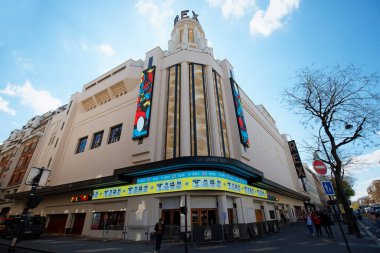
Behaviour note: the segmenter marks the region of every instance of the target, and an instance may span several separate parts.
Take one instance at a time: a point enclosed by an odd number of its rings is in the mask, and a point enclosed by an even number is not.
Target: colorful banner
[[[239,88],[235,81],[234,81],[232,77],[231,76],[230,80],[234,103],[237,120],[239,131],[241,142],[245,147],[249,147],[250,144],[249,141],[243,110],[240,97]]]
[[[137,106],[134,123],[134,127],[133,132],[132,139],[139,139],[148,136],[149,132],[150,117],[151,105],[153,93],[154,80],[155,72],[155,65],[143,71],[141,75],[140,86],[137,102]]]
[[[156,182],[156,181],[169,180],[183,178],[205,177],[217,177],[226,179],[234,181],[239,183],[246,184],[247,184],[247,180],[234,176],[224,172],[214,171],[210,171],[199,170],[195,171],[188,171],[169,174],[159,175],[150,177],[142,178],[138,178],[137,180],[137,184],[143,183]]]
[[[267,198],[267,191],[265,190],[250,186],[220,177],[196,177],[192,178],[180,178],[172,180],[165,180],[147,183],[130,185],[108,188],[94,190],[92,198],[93,200],[123,197],[153,194],[184,191],[193,190],[215,190],[224,191],[261,198]]]

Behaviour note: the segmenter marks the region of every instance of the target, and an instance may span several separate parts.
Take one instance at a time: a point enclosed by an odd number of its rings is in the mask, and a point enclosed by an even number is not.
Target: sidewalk
[[[341,234],[337,223],[332,227],[334,235],[333,239],[327,238],[326,234],[324,237],[310,236],[307,231],[304,223],[296,223],[284,228],[282,232],[269,235],[256,240],[234,243],[226,243],[202,245],[189,244],[189,253],[201,252],[214,253],[249,252],[270,252],[293,253],[297,252],[312,253],[344,253],[348,252]],[[141,253],[152,253],[154,249],[154,243],[149,244],[121,241],[106,241],[94,240],[77,237],[46,235],[37,240],[26,240],[22,241],[17,245],[30,249],[41,250],[45,252],[66,253],[92,253],[106,252]],[[356,236],[346,234],[352,253],[379,253],[380,249],[375,240],[363,230],[363,238],[356,238]],[[161,253],[176,253],[185,252],[183,243],[175,244],[163,243]],[[0,244],[9,244],[10,240],[0,240]]]

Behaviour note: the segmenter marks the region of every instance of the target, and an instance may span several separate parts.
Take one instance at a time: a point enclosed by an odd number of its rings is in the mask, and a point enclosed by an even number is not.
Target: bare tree
[[[347,66],[339,66],[328,69],[305,68],[300,70],[297,75],[297,83],[290,89],[284,91],[284,99],[292,111],[303,116],[302,122],[305,126],[317,138],[313,149],[320,151],[320,157],[330,168],[336,184],[339,198],[344,208],[347,218],[350,232],[354,232],[360,237],[360,232],[353,218],[348,199],[344,192],[342,180],[345,172],[345,165],[349,164],[353,155],[361,153],[365,147],[375,145],[373,138],[380,129],[380,95],[378,85],[379,78],[377,74],[364,75],[360,68],[351,65]]]

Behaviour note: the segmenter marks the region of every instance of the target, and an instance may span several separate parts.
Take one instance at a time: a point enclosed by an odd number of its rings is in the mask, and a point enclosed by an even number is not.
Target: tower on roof
[[[213,49],[208,46],[207,39],[205,38],[205,34],[200,24],[198,19],[198,15],[193,10],[191,16],[189,16],[189,10],[181,11],[181,16],[177,15],[174,20],[174,27],[171,34],[171,38],[168,43],[168,50],[169,54],[180,50],[187,49],[193,49],[202,52],[211,54],[213,57]]]

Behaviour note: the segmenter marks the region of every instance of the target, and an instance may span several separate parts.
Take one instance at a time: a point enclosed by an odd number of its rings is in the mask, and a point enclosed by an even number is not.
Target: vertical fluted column
[[[190,105],[189,82],[189,64],[186,62],[181,62],[181,84],[180,109],[181,107],[180,114],[180,133],[181,137],[180,142],[180,156],[190,156],[191,154],[190,125]]]
[[[157,132],[157,136],[158,134],[159,138],[157,138],[157,146],[163,148],[158,148],[154,149],[155,151],[155,158],[158,160],[166,159],[164,157],[166,146],[165,148],[166,128],[167,110],[166,106],[167,88],[167,82],[168,70],[166,69],[162,69],[162,72],[160,86],[155,90],[160,91],[158,105],[159,109],[157,111],[162,113],[166,117],[158,117]]]
[[[206,65],[206,86],[207,94],[208,106],[207,110],[209,115],[209,123],[208,121],[210,131],[210,135],[211,155],[216,156],[221,156],[220,142],[219,135],[218,125],[219,123],[217,115],[217,110],[216,101],[213,82],[212,71],[212,67],[208,65],[207,67]]]

